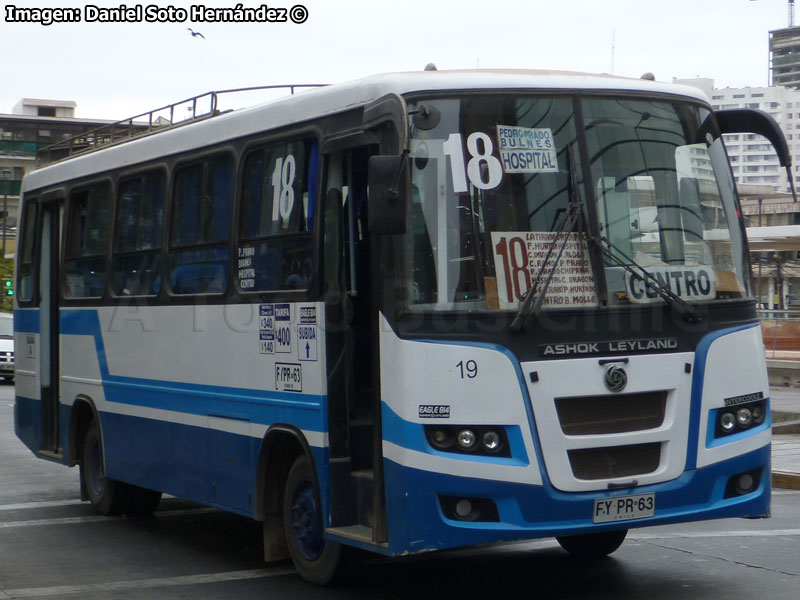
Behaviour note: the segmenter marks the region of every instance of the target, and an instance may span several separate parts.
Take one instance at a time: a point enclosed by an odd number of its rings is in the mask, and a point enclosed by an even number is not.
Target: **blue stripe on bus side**
[[[40,400],[17,395],[16,394],[14,406],[14,423],[16,436],[31,450],[35,452],[41,448],[42,416]]]
[[[215,430],[209,430],[182,424],[106,412],[102,412],[103,434],[106,439],[113,439],[115,443],[106,445],[106,472],[109,477],[229,510],[249,517],[253,517],[257,466],[261,439]],[[319,468],[327,464],[327,449],[311,447],[314,460]]]
[[[724,336],[759,326],[755,323],[737,327],[715,331],[703,337],[696,347],[691,392],[691,402],[687,456],[685,470],[697,469],[697,458],[700,435],[706,432],[699,432],[702,406],[702,395],[705,378],[706,363],[710,347],[714,341]]]
[[[115,443],[106,444],[106,465],[108,476],[137,485],[193,499],[252,517],[256,468],[261,440],[248,434],[225,432],[206,426],[162,420],[156,414],[132,416],[101,409],[102,434]],[[228,420],[265,425],[287,423],[306,431],[325,432],[328,424],[322,412],[325,396],[154,380],[113,375],[110,371],[98,313],[95,309],[65,309],[60,312],[60,334],[90,336],[94,341],[104,394],[108,402],[206,417],[221,417]],[[326,455],[326,449],[312,446],[315,457]],[[320,485],[326,486],[325,472],[320,472]],[[61,422],[69,423],[68,415]],[[317,462],[320,467],[327,463]]]
[[[17,308],[14,312],[14,332],[40,334],[40,311],[38,308],[34,309],[21,309]]]
[[[236,388],[232,387],[164,381],[114,375],[109,372],[108,363],[97,310],[61,310],[60,319],[61,335],[89,335],[94,339],[103,386],[108,401],[203,416],[211,415],[230,416],[232,398],[248,404],[239,406],[246,409],[246,413],[239,415],[256,423],[268,425],[277,422],[289,422],[302,429],[314,431],[325,431],[321,411],[323,396],[310,394]]]

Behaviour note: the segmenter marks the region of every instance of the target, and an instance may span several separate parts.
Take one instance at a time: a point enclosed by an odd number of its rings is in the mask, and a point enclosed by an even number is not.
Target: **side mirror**
[[[404,153],[399,155],[377,155],[369,158],[368,169],[368,200],[369,230],[371,235],[400,235],[406,233],[408,225],[407,187],[405,173],[407,157]]]
[[[778,156],[780,165],[785,167],[788,181],[794,201],[798,202],[791,169],[792,161],[792,155],[785,136],[779,124],[767,113],[754,109],[732,109],[715,111],[716,119],[722,134],[735,133],[751,133],[758,134],[766,138],[773,146]]]
[[[736,133],[749,133],[758,134],[766,138],[774,147],[779,159],[780,165],[786,167],[792,165],[792,156],[783,132],[777,122],[767,113],[754,109],[732,109],[728,110],[719,110],[714,113],[716,117],[721,133],[725,134]]]

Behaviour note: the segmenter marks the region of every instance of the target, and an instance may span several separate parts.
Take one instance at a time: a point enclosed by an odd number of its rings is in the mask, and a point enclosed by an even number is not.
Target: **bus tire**
[[[123,511],[127,514],[132,516],[147,515],[153,513],[159,504],[163,493],[145,488],[128,484],[124,484],[128,489],[127,505]],[[121,485],[120,482],[115,482],[116,486]]]
[[[343,549],[340,544],[324,539],[318,488],[312,465],[306,455],[300,455],[294,462],[287,476],[283,499],[282,513],[284,531],[290,556],[298,572],[305,580],[318,585],[331,585],[341,579],[344,570]]]
[[[627,529],[600,533],[556,537],[556,539],[563,549],[576,558],[585,559],[598,559],[609,555],[618,549],[622,544],[627,534]]]
[[[94,419],[88,426],[84,435],[80,468],[80,475],[89,500],[96,511],[102,515],[115,515],[124,511],[126,496],[125,484],[105,477],[104,457],[102,441],[97,423]]]

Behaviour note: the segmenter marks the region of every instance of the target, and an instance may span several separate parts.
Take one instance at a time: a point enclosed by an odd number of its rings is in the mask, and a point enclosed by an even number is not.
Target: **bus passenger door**
[[[327,155],[327,176],[325,186],[323,288],[325,304],[328,377],[328,413],[329,427],[331,524],[340,533],[375,542],[385,541],[385,531],[379,396],[377,390],[377,312],[373,282],[372,241],[368,233],[366,214],[369,147],[362,146]]]
[[[61,458],[62,450],[59,438],[59,311],[58,303],[59,262],[63,203],[63,196],[50,199],[45,194],[41,207],[41,233],[39,253],[40,261],[39,275],[40,321],[40,340],[39,355],[42,414],[42,441],[40,454]]]

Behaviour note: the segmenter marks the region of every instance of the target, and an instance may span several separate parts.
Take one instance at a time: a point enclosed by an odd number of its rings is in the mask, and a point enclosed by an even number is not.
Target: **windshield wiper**
[[[571,145],[566,146],[569,175],[569,201],[564,212],[564,221],[548,247],[543,261],[531,286],[510,326],[511,332],[519,332],[531,314],[537,314],[546,296],[548,288],[572,232],[577,222],[582,219],[582,203],[576,177]],[[563,240],[546,279],[542,283],[542,278],[548,266],[552,254],[562,235]],[[536,295],[541,282],[541,291]]]
[[[564,220],[559,230],[551,241],[539,270],[515,317],[510,325],[510,331],[515,332],[520,331],[529,316],[538,312],[545,298],[548,288],[575,224],[581,218],[582,206],[577,202],[570,202],[567,207]],[[545,272],[550,262],[550,257],[561,239],[561,244],[557,254],[554,259],[546,278],[542,281]],[[541,283],[541,291],[536,294]]]
[[[670,288],[616,246],[606,237],[597,237],[589,235],[589,240],[595,244],[612,262],[632,275],[642,278],[646,287],[654,291],[671,306],[678,311],[681,317],[689,323],[699,323],[703,318],[702,314],[691,304],[673,292]]]

